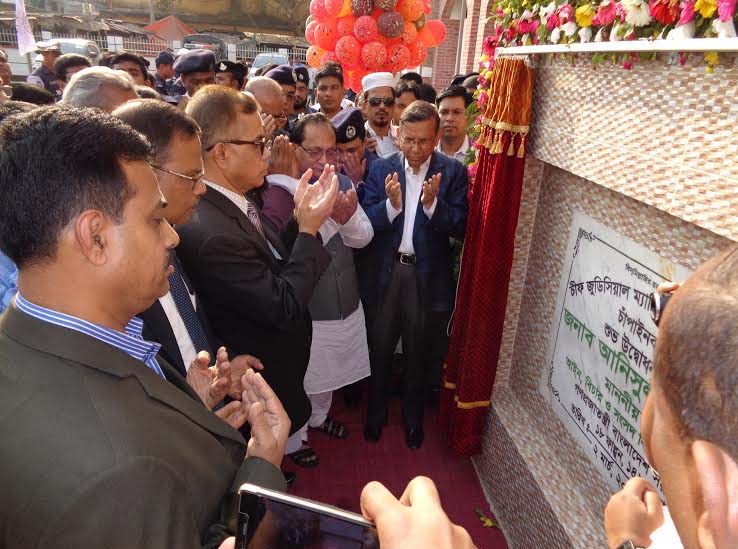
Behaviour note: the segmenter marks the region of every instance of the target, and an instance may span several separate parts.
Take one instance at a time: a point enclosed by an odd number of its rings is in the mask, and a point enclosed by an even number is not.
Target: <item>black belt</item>
[[[398,252],[396,255],[397,260],[404,265],[416,265],[416,254],[411,254]]]

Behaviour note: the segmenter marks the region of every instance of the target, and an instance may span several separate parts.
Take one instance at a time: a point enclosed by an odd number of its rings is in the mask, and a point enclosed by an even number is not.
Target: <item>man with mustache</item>
[[[376,153],[380,156],[386,156],[399,151],[396,140],[397,136],[396,128],[391,125],[394,112],[395,99],[394,88],[396,80],[392,74],[387,72],[367,74],[362,81],[364,92],[364,98],[363,109],[366,116],[366,128],[369,138],[376,139]]]
[[[454,86],[446,89],[437,97],[436,102],[441,122],[441,137],[436,150],[463,163],[470,146],[469,138],[466,131],[467,127],[466,109],[472,101],[466,89],[462,86]]]

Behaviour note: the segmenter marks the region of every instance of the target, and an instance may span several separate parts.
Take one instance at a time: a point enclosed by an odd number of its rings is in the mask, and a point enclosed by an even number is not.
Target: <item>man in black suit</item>
[[[204,172],[201,154],[200,129],[191,117],[170,105],[157,100],[141,99],[127,102],[112,113],[144,135],[153,147],[153,168],[157,175],[159,187],[167,202],[164,214],[166,221],[175,227],[186,224],[194,214],[206,187],[203,181]],[[170,364],[176,367],[182,376],[187,376],[188,370],[200,351],[207,351],[212,360],[221,344],[211,329],[207,317],[190,281],[173,252],[172,261],[175,271],[169,277],[170,291],[156,301],[149,309],[138,315],[144,322],[143,337],[161,344],[160,355]],[[239,355],[230,358],[232,387],[231,396],[240,397],[239,381],[247,368],[263,369],[259,360],[249,355]]]
[[[141,320],[133,317],[169,289],[170,253],[179,239],[163,215],[166,205],[149,162],[150,143],[120,120],[95,109],[45,107],[11,118],[0,130],[0,248],[19,266],[18,295],[0,319],[0,440],[0,483],[4,505],[0,506],[0,546],[10,549],[33,547],[182,548],[217,547],[233,529],[235,516],[232,504],[240,483],[248,481],[278,489],[286,489],[279,467],[289,429],[286,413],[257,373],[244,376],[243,406],[253,428],[248,450],[240,434],[204,407],[200,397],[175,370],[157,355],[159,345],[141,338]],[[45,163],[37,163],[38,151],[44,149]]]
[[[295,195],[297,235],[285,243],[262,217],[257,207],[245,197],[246,193],[263,185],[269,154],[268,143],[256,101],[250,96],[225,87],[211,86],[202,89],[189,101],[186,111],[201,127],[206,192],[198,207],[198,218],[180,228],[181,243],[178,254],[208,312],[214,330],[229,349],[236,353],[248,352],[259,357],[265,366],[264,376],[282,402],[292,422],[292,434],[300,429],[310,417],[311,406],[302,386],[309,359],[311,340],[311,322],[308,307],[313,291],[332,258],[317,236],[318,229],[330,215],[338,190],[338,180],[326,171],[317,184],[308,185],[312,172],[303,175]],[[323,197],[314,208],[309,207],[306,202],[315,193]]]

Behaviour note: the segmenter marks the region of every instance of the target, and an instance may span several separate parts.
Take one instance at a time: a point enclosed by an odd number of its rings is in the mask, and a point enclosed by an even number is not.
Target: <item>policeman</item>
[[[54,63],[57,58],[61,56],[61,50],[59,45],[55,43],[45,42],[37,42],[37,53],[41,53],[43,60],[42,66],[32,72],[27,78],[27,82],[44,88],[48,91],[52,93],[57,100],[61,98],[62,93],[61,86],[58,81],[58,77],[54,71]]]
[[[298,116],[307,112],[307,108],[310,84],[310,76],[308,68],[303,65],[297,65],[293,68],[297,77],[296,86],[295,99],[293,113],[290,118],[290,122],[296,120]]]
[[[166,51],[161,51],[154,60],[156,68],[155,81],[155,90],[165,98],[169,102],[173,102],[171,99],[170,86],[169,81],[173,78],[174,74],[173,66],[175,61],[173,53]]]
[[[340,153],[338,166],[341,172],[349,177],[356,186],[359,199],[363,198],[363,183],[371,165],[379,156],[367,148],[368,141],[362,112],[357,106],[341,110],[332,120],[336,133],[337,147]]]
[[[248,69],[243,63],[230,61],[225,59],[218,62],[215,68],[215,82],[217,84],[232,88],[239,91],[243,88]]]
[[[294,107],[296,96],[297,74],[291,65],[279,65],[265,74],[266,77],[271,79],[278,83],[282,89],[283,95],[283,115],[288,117],[294,113]],[[289,132],[289,124],[285,130]]]
[[[174,64],[173,68],[175,72],[180,74],[181,81],[186,91],[184,98],[188,99],[193,96],[196,91],[202,87],[209,84],[215,84],[215,69],[216,61],[214,52],[206,49],[194,49],[189,50],[178,57]]]

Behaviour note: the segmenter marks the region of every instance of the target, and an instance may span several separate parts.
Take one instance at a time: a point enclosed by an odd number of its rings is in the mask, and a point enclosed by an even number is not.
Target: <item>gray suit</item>
[[[246,444],[240,434],[206,409],[176,370],[161,360],[160,364],[171,384],[120,350],[84,334],[40,321],[18,310],[13,303],[0,319],[0,495],[0,547],[11,548],[49,547],[60,548],[175,548],[216,547],[234,526],[235,490],[246,481],[285,491],[284,478],[276,467],[258,458],[243,459]]]

